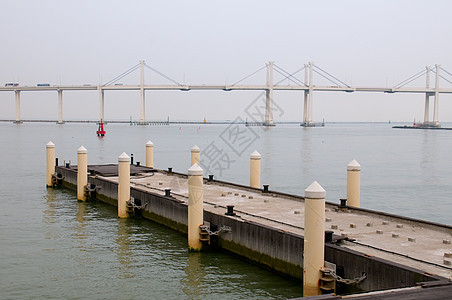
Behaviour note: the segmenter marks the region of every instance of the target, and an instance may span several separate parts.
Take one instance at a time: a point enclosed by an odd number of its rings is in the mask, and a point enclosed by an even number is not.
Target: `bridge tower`
[[[429,103],[429,99],[431,94],[428,92],[426,92],[425,95],[425,100],[424,119],[424,124],[428,124],[429,122],[429,108],[430,104]],[[426,66],[426,89],[428,90],[430,87],[430,71],[431,67],[430,66]]]
[[[105,120],[104,115],[104,91],[101,86],[98,87],[99,95],[99,121],[101,121]]]
[[[309,91],[305,90],[304,93],[304,97],[303,116],[303,124],[307,124],[308,120],[308,97]],[[305,74],[305,86],[308,86],[308,65],[304,64]]]
[[[313,62],[309,62],[307,66],[305,63],[305,84],[308,88],[309,89],[304,91],[304,103],[303,122],[300,126],[309,127],[313,126],[312,119],[313,111],[312,107],[313,95]]]
[[[58,90],[58,119],[57,124],[64,124],[63,119],[63,90],[59,89]]]
[[[436,68],[435,73],[436,73],[435,84],[435,99],[434,106],[433,125],[437,127],[440,127],[439,118],[439,75],[440,65],[438,64],[435,65]]]
[[[273,118],[273,66],[274,62],[270,61],[267,65],[266,63],[267,69],[267,82],[266,97],[265,116],[265,120],[263,125],[266,126],[275,126]]]
[[[145,100],[144,81],[144,71],[145,61],[141,59],[140,64],[141,75],[140,78],[140,123],[144,123],[145,121]]]
[[[16,115],[14,123],[19,124],[23,123],[22,122],[20,118],[20,90],[15,90],[15,97]]]

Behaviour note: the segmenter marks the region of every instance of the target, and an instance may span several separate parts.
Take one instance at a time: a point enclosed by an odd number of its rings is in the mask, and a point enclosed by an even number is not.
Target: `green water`
[[[45,189],[45,146],[50,140],[56,144],[56,155],[60,161],[76,162],[76,150],[82,145],[88,148],[88,164],[116,163],[121,152],[134,153],[135,161],[144,162],[145,143],[151,139],[154,144],[154,162],[157,168],[164,169],[171,167],[178,172],[186,172],[189,167],[191,147],[196,144],[204,151],[212,142],[231,157],[231,164],[220,172],[214,169],[215,178],[248,185],[249,154],[257,149],[262,155],[262,184],[270,184],[270,189],[302,195],[307,186],[316,180],[327,190],[327,200],[336,202],[345,195],[346,165],[355,158],[361,165],[361,206],[442,223],[451,224],[452,167],[450,161],[451,131],[408,131],[391,129],[389,124],[332,124],[324,128],[301,128],[297,126],[279,126],[270,129],[254,128],[256,139],[242,152],[228,144],[226,126],[150,126],[106,125],[107,136],[101,140],[95,134],[96,126],[92,124],[69,124],[61,125],[33,123],[18,125],[0,123],[1,138],[0,149],[0,299],[275,299],[298,297],[302,295],[301,283],[292,281],[221,252],[188,253],[186,236],[146,220],[118,220],[116,209],[101,203],[81,203],[76,201],[74,191]]]

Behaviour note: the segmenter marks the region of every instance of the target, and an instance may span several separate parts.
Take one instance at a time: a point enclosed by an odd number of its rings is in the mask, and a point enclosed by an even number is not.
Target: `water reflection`
[[[423,130],[423,137],[422,142],[420,146],[421,156],[420,165],[420,169],[423,170],[424,179],[433,184],[438,179],[436,175],[437,174],[435,161],[437,156],[437,132],[427,130]],[[424,171],[428,169],[428,173]]]
[[[301,141],[302,141],[300,149],[301,153],[302,161],[302,167],[303,173],[308,174],[312,173],[311,172],[311,166],[313,161],[312,156],[312,130],[309,128],[303,128],[302,133],[302,137]]]
[[[132,267],[131,265],[133,261],[133,252],[131,248],[131,243],[129,225],[129,220],[125,219],[118,219],[117,235],[116,239],[117,247],[116,251],[117,258],[120,264],[118,278],[131,278],[136,277],[132,271]]]
[[[86,244],[86,240],[88,236],[86,230],[87,225],[88,225],[85,219],[86,213],[86,202],[78,201],[77,202],[77,211],[75,217],[76,221],[77,221],[74,225],[74,235],[79,244],[78,248],[83,249],[85,248]]]
[[[203,288],[203,280],[206,275],[205,271],[201,262],[201,257],[202,253],[198,252],[189,252],[188,257],[187,264],[185,270],[185,278],[182,278],[183,292],[191,299],[201,299]]]
[[[43,197],[46,203],[46,208],[43,212],[43,222],[46,223],[54,223],[56,222],[55,213],[56,215],[55,209],[56,211],[56,193],[54,189],[52,188],[48,188],[46,193]]]

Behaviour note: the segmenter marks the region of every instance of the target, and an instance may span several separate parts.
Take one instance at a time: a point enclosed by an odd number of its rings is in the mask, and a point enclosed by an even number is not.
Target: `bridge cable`
[[[274,69],[274,71],[275,71],[282,75],[282,76],[286,76],[285,77],[282,81],[280,81],[276,84],[274,84],[274,86],[287,79],[291,80],[290,79],[289,76],[287,76],[283,73],[277,69]],[[292,79],[293,82],[297,83],[296,81]],[[302,83],[300,84],[304,85],[306,84]],[[299,81],[298,79],[294,77],[294,79],[297,79]]]
[[[449,72],[441,67],[439,68],[448,74],[448,75],[452,76],[452,73]]]
[[[337,83],[339,82],[336,82],[329,78],[325,75],[315,70],[312,70],[316,73],[324,78],[338,86],[339,86],[341,85]],[[347,85],[345,85],[348,87],[351,87]]]
[[[145,63],[145,67],[146,67],[163,77],[168,80],[176,84],[176,85],[183,86],[183,85],[175,80],[174,80],[171,78],[167,76],[161,72],[153,68],[146,64]]]
[[[141,64],[138,64],[128,70],[117,76],[111,80],[104,84],[102,85],[105,86],[109,85],[126,76],[137,69],[140,65]]]
[[[439,77],[452,84],[452,82],[447,79],[441,75],[439,75]]]
[[[330,74],[321,68],[317,66],[314,63],[313,66],[314,67],[318,69],[334,79],[344,85],[350,88],[351,88],[351,86],[345,83],[334,76]],[[330,81],[336,84],[338,83],[336,82],[334,82],[330,79],[329,79],[326,77],[322,75],[325,78]],[[319,72],[315,72],[318,73],[320,76],[321,74]]]
[[[250,77],[257,73],[263,69],[266,68],[266,64],[265,66],[261,68],[249,75],[243,78],[231,85],[232,86],[233,86]]]
[[[400,88],[413,81],[421,76],[422,76],[428,72],[425,70],[423,70],[419,72],[404,80],[398,84],[393,86],[393,88]],[[429,71],[433,71],[432,69]]]
[[[302,85],[307,86],[305,83],[298,79],[299,78],[294,77],[294,75],[301,71],[305,68],[305,66],[295,72],[291,74],[275,64],[273,65],[283,72],[289,75],[282,75],[286,77],[285,78],[281,80],[275,84],[274,84],[275,86],[287,79],[294,81],[294,82],[297,81],[302,84]],[[291,78],[292,76],[292,80]]]

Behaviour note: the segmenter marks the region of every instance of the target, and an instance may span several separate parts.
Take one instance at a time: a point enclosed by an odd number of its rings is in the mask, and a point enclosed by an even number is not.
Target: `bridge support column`
[[[427,91],[425,94],[425,99],[424,118],[424,122],[426,125],[429,121],[429,99],[430,95]],[[426,89],[429,89],[430,85],[430,67],[426,67]]]
[[[319,284],[321,276],[321,271],[324,267],[324,253],[325,219],[325,200],[326,192],[315,180],[305,191],[305,225],[304,246],[303,269],[303,296],[321,295]]]
[[[301,125],[305,125],[307,123],[308,115],[308,91],[305,90],[304,93],[304,97],[303,114],[303,124]],[[305,72],[305,85],[308,86],[308,68],[306,64],[304,64]]]
[[[434,126],[440,127],[439,118],[439,73],[440,65],[437,64],[436,66],[436,70],[435,87],[435,95],[434,110],[434,114],[433,118]]]
[[[58,120],[57,124],[63,124],[63,116],[62,118],[63,113],[62,102],[63,102],[62,97],[63,90],[58,90]]]
[[[273,65],[274,61],[270,61],[267,65],[267,85],[266,96],[265,117],[264,126],[276,126],[274,125],[273,116]]]
[[[18,124],[22,123],[22,122],[20,118],[20,92],[21,91],[17,90],[15,92],[15,96],[16,114],[14,123]]]
[[[141,75],[140,78],[140,122],[145,122],[145,100],[144,81],[144,69],[145,61],[143,60],[141,61],[140,62]]]
[[[308,99],[309,97],[308,104],[308,121],[307,119],[308,124],[310,124],[312,123],[313,113],[312,107],[313,97],[313,63],[311,62],[309,62],[309,88]]]
[[[104,121],[105,120],[104,115],[104,91],[99,85],[98,91],[99,89],[99,119],[100,121]]]

